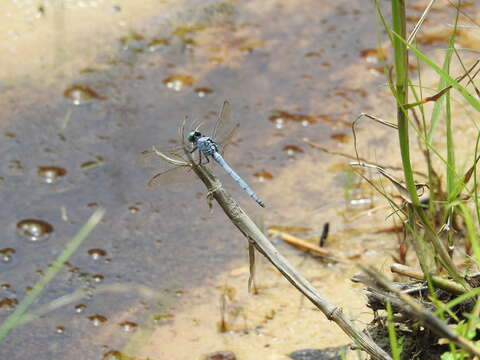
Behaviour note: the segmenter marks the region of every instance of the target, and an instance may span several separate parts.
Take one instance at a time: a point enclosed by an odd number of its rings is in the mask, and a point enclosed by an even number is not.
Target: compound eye
[[[188,138],[187,136],[188,141],[194,143],[197,138],[201,137],[201,133],[198,131],[193,131],[189,133]]]

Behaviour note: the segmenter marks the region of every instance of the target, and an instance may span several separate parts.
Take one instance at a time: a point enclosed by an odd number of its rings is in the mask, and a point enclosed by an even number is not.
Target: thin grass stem
[[[39,279],[27,296],[22,300],[13,313],[9,316],[7,318],[0,327],[0,341],[4,339],[9,332],[18,324],[27,310],[35,300],[45,289],[63,267],[68,260],[75,252],[103,217],[104,213],[104,209],[98,209],[85,224],[48,269],[43,277]]]

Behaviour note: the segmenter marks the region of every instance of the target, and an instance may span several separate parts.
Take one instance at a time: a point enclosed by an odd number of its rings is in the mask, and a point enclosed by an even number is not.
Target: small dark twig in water
[[[320,247],[322,247],[325,245],[329,232],[329,226],[330,228],[329,222],[326,222],[324,225],[322,233],[320,237],[319,244]]]

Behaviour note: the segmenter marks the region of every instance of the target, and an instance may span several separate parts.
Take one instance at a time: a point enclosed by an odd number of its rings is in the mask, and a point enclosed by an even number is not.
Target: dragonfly
[[[203,165],[209,163],[211,159],[220,166],[243,190],[247,194],[262,207],[266,207],[264,203],[252,189],[231,167],[224,159],[222,155],[226,147],[231,141],[231,139],[238,129],[238,124],[231,126],[231,111],[229,101],[224,101],[218,117],[213,129],[211,136],[206,136],[200,132],[200,127],[204,124],[199,124],[187,134],[187,140],[191,147],[190,153],[198,153],[198,164]],[[181,143],[176,145],[164,148],[154,146],[152,149],[143,151],[140,160],[143,165],[150,166],[157,166],[159,160],[167,161],[177,166],[158,173],[152,177],[148,183],[149,188],[159,185],[165,185],[174,182],[181,182],[189,178],[177,170],[188,165],[188,164],[181,155],[184,148],[184,142],[183,135],[181,135]]]

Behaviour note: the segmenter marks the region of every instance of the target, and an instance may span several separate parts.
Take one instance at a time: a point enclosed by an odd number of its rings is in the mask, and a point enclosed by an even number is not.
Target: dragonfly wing
[[[163,185],[163,186],[175,183],[181,183],[190,181],[194,178],[189,173],[186,168],[189,168],[186,166],[177,166],[179,167],[174,167],[167,170],[159,173],[155,175],[149,180],[148,185],[150,187],[154,187],[158,185]]]
[[[227,101],[225,101],[222,106],[220,113],[211,136],[216,143],[220,145],[229,141],[236,131],[235,129],[238,127],[238,124],[232,124],[230,103]]]
[[[222,155],[225,151],[227,146],[231,144],[233,141],[233,140],[237,133],[240,126],[239,124],[236,124],[224,138],[219,140],[218,144],[219,146],[220,152]]]

